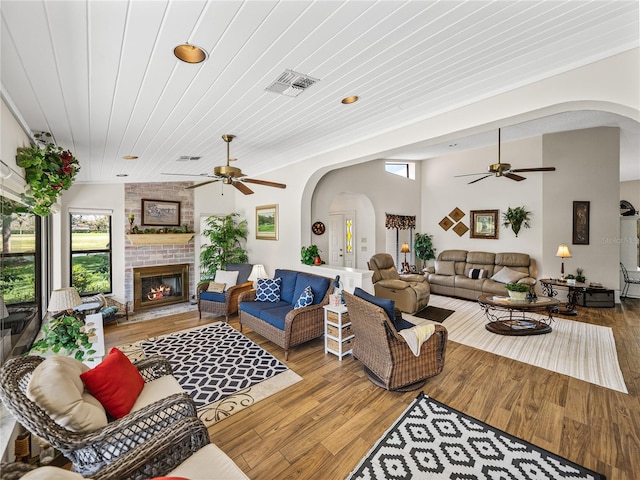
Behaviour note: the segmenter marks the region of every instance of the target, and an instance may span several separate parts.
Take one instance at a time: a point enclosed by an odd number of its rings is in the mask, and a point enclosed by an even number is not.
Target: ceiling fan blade
[[[512,172],[528,172],[549,171],[554,171],[557,169],[554,167],[541,167],[537,168],[529,168],[515,169],[509,170]]]
[[[161,173],[161,175],[177,176],[181,176],[200,177],[206,177],[210,175],[206,174],[192,174],[172,173]]]
[[[506,172],[502,175],[512,180],[519,181],[525,180],[527,178],[510,172]]]
[[[219,179],[214,179],[208,181],[195,184],[191,186],[185,187],[185,189],[193,189],[202,186],[219,181]]]
[[[241,181],[248,183],[263,185],[278,188],[284,189],[286,188],[286,184],[256,179],[245,178]]]
[[[493,174],[488,174],[490,175],[485,175],[485,176],[472,181],[467,184],[472,184],[489,177],[493,176]]]
[[[477,173],[465,174],[459,175],[455,175],[454,178],[470,176],[477,175],[487,175],[487,174],[486,170],[485,172]]]
[[[235,181],[231,183],[233,186],[244,194],[247,195],[255,193],[248,187],[241,182],[237,181]]]

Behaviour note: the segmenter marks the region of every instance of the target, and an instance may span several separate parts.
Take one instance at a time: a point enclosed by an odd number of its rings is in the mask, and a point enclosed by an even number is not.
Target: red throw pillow
[[[129,413],[144,386],[145,382],[138,370],[124,354],[116,348],[112,348],[106,358],[96,367],[81,374],[81,378],[89,392],[98,399],[108,413],[115,418],[121,418]]]

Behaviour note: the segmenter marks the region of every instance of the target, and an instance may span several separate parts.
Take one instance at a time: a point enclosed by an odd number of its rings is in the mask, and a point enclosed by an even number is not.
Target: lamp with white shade
[[[248,279],[250,281],[257,283],[257,280],[261,278],[269,278],[264,266],[261,264],[254,264],[253,267]]]
[[[82,301],[77,291],[74,287],[66,287],[58,289],[52,291],[47,310],[50,312],[72,311],[76,307],[82,304]]]
[[[564,259],[567,258],[571,258],[571,253],[567,245],[565,244],[560,244],[557,251],[556,256],[562,258],[561,269],[561,279],[564,280]]]

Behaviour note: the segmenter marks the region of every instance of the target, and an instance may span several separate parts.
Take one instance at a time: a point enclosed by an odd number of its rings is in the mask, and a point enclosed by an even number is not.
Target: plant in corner
[[[416,256],[423,261],[423,269],[426,264],[426,261],[431,260],[436,258],[435,254],[436,250],[433,246],[432,241],[432,235],[426,234],[416,233],[415,236],[414,248]]]
[[[307,247],[301,247],[301,262],[306,265],[313,265],[316,258],[319,257],[319,253],[320,251],[316,245],[313,244]]]
[[[40,216],[48,216],[51,212],[51,207],[56,201],[61,191],[67,190],[71,187],[80,168],[78,161],[69,150],[65,150],[51,142],[51,133],[45,132],[34,135],[36,142],[28,147],[17,148],[16,165],[25,169],[25,179],[28,187],[24,195],[24,200],[32,209],[34,213]]]
[[[524,209],[524,207],[516,207],[514,208],[508,207],[507,211],[503,213],[503,226],[506,227],[511,227],[511,228],[516,236],[517,237],[521,227],[530,228],[530,224],[529,224],[531,212]]]
[[[73,355],[76,360],[83,361],[85,354],[91,355],[97,352],[91,348],[90,336],[94,334],[95,329],[86,330],[84,323],[79,319],[73,316],[67,315],[60,316],[62,317],[52,319],[49,324],[42,327],[43,337],[35,342],[32,347],[31,351],[42,352],[46,352],[50,351],[56,354]]]
[[[210,244],[205,244],[201,246],[200,260],[201,280],[211,280],[215,278],[215,274],[218,269],[222,269],[226,267],[227,263],[243,263],[248,261],[247,251],[243,247],[240,241],[247,239],[248,233],[247,220],[235,221],[240,216],[237,212],[225,215],[215,215],[207,218],[205,222],[205,228],[202,234],[209,239]]]

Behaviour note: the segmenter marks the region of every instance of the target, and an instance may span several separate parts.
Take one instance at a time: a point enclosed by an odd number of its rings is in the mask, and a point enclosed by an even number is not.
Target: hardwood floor
[[[613,309],[579,308],[579,316],[569,319],[613,327],[620,365],[630,394],[624,394],[569,377],[452,342],[448,343],[444,371],[428,381],[422,390],[433,398],[507,432],[606,475],[608,480],[640,480],[640,299],[627,299]],[[345,478],[374,443],[408,405],[418,392],[395,393],[376,387],[365,378],[360,363],[349,356],[341,362],[333,355],[324,355],[321,337],[291,351],[286,365],[303,377],[302,381],[209,428],[212,440],[221,448],[254,480],[292,479],[321,480]],[[105,327],[106,343],[109,347],[217,321],[210,316],[199,321],[197,311],[140,323]],[[284,362],[283,350],[246,329],[247,336]],[[237,317],[229,323],[239,329]]]

